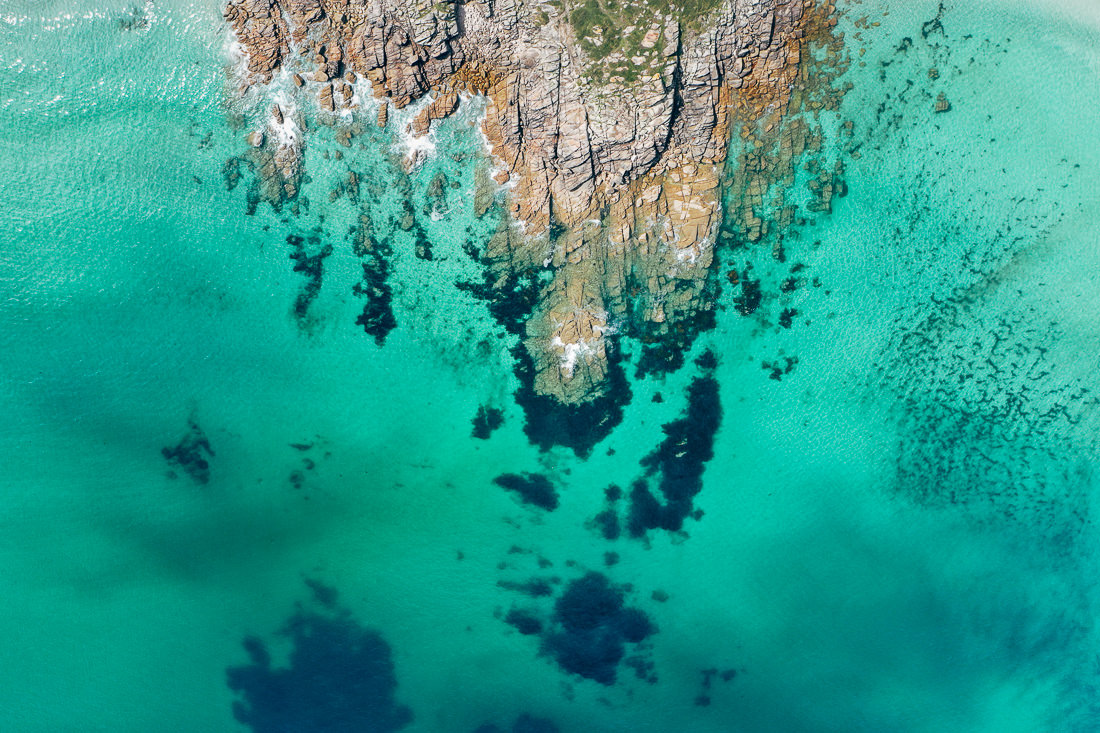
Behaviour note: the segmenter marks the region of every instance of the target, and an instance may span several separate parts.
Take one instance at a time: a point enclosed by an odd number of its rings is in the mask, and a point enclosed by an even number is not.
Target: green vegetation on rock
[[[597,83],[620,79],[626,82],[636,81],[643,73],[653,73],[660,70],[664,40],[662,36],[650,40],[649,49],[642,44],[648,32],[654,31],[663,34],[663,28],[670,23],[679,23],[684,30],[689,31],[702,27],[702,22],[719,4],[720,0],[672,0],[660,3],[643,0],[620,2],[616,0],[580,0],[568,7],[568,18],[580,47],[592,62],[587,69],[589,78]],[[559,0],[551,0],[551,6],[560,7]]]

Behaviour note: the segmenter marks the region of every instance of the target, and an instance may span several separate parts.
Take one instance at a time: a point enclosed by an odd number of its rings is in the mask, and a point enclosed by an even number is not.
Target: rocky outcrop
[[[292,108],[285,109],[277,102],[270,109],[260,125],[246,134],[246,140],[250,148],[245,157],[249,165],[257,174],[256,199],[265,201],[277,210],[281,209],[283,202],[297,198],[302,178],[302,122],[300,114]]]
[[[533,367],[533,391],[572,406],[600,398],[609,380],[608,340],[625,333],[650,341],[682,337],[713,304],[709,296],[715,241],[723,221],[722,186],[732,134],[777,130],[803,63],[808,34],[827,27],[831,5],[816,7],[806,0],[722,0],[694,27],[685,26],[661,7],[631,6],[630,25],[613,30],[586,20],[579,7],[522,6],[513,0],[474,0],[461,4],[420,0],[230,0],[224,12],[246,54],[243,87],[269,85],[278,74],[291,74],[303,94],[313,95],[323,115],[354,108],[356,92],[383,100],[372,121],[385,127],[393,111],[431,95],[403,132],[417,138],[458,107],[461,94],[484,94],[487,107],[482,126],[500,181],[509,181],[508,205],[515,225],[501,229],[485,249],[485,261],[503,283],[520,272],[550,272],[522,338]],[[733,207],[739,222],[759,220],[768,182],[754,172]],[[271,153],[284,197],[293,197],[297,183],[287,154]]]

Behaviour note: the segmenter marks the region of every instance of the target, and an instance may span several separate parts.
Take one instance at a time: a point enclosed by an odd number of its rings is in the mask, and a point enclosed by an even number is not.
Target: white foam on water
[[[290,96],[283,89],[275,94],[274,103],[278,105],[282,113],[283,123],[279,123],[272,112],[268,119],[267,127],[274,135],[280,147],[285,147],[296,149],[300,147],[302,140],[302,131],[296,121],[298,113],[297,105],[292,101]]]
[[[551,346],[558,349],[562,352],[561,359],[560,368],[568,377],[572,377],[574,373],[576,364],[579,358],[587,356],[595,352],[594,348],[590,345],[588,340],[583,339],[574,343],[564,343],[560,337],[556,336],[551,340]]]
[[[388,122],[394,125],[397,132],[397,143],[395,147],[396,152],[402,153],[412,168],[416,167],[433,158],[437,150],[436,138],[434,125],[429,126],[429,130],[425,135],[417,136],[412,134],[408,128],[410,123],[420,111],[430,103],[434,96],[430,94],[408,105],[402,109],[395,109],[390,112]]]
[[[245,85],[249,80],[248,63],[248,55],[244,47],[237,38],[232,29],[227,29],[224,42],[224,56],[228,60],[230,77],[240,86]]]

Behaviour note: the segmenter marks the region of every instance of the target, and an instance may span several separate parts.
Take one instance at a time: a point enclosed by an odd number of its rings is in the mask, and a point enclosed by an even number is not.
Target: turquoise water
[[[337,606],[391,648],[396,704],[409,707],[408,731],[472,731],[486,722],[507,728],[523,713],[551,720],[563,731],[1091,731],[1100,728],[1096,526],[1100,244],[1100,18],[1095,8],[999,2],[945,3],[940,31],[921,32],[937,2],[866,2],[843,9],[853,87],[828,129],[853,121],[852,142],[834,130],[826,144],[859,148],[845,163],[849,194],[787,241],[787,264],[750,249],[726,254],[753,263],[770,295],[749,319],[728,308],[689,356],[715,352],[722,418],[686,531],[607,541],[591,525],[611,482],[628,489],[685,405],[700,366],[635,384],[623,421],[584,461],[565,448],[541,453],[526,440],[509,350],[513,343],[478,300],[452,283],[480,275],[462,244],[482,240],[495,224],[471,214],[477,102],[436,130],[436,154],[410,177],[393,160],[394,139],[372,128],[348,150],[317,129],[307,143],[308,210],[247,214],[247,183],[227,191],[222,165],[246,147],[227,88],[228,39],[217,2],[87,3],[10,0],[0,8],[0,324],[3,492],[0,561],[8,592],[0,613],[0,703],[6,731],[241,731],[226,670],[250,664],[243,639],[261,637],[278,668],[291,662],[291,639],[276,633],[296,611],[313,621],[338,614],[304,580],[335,589]],[[546,622],[566,587],[589,571],[605,573],[658,630],[626,650],[656,683],[619,664],[614,686],[571,674],[504,619],[516,607]],[[380,347],[356,325],[361,267],[347,236],[359,209],[328,191],[354,168],[372,218],[392,240],[395,328]],[[287,236],[315,234],[333,249],[305,318],[292,311],[307,278],[293,270]],[[522,505],[492,479],[525,471],[549,476],[561,503],[552,513]],[[414,257],[412,236],[388,225],[407,196],[434,249],[431,263]],[[504,425],[485,441],[470,437],[479,405],[503,410]],[[797,260],[820,282],[779,298],[775,286]],[[433,218],[426,192],[440,170],[454,183]],[[513,589],[533,578],[561,579],[548,599]],[[761,365],[798,359],[778,382]],[[790,330],[776,325],[783,307],[799,310]],[[209,463],[167,461],[165,447]],[[933,112],[940,91],[952,109]],[[880,27],[855,28],[863,14]]]

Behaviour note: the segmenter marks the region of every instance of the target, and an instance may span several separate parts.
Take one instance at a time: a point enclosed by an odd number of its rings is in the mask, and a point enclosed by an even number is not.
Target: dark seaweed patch
[[[639,643],[655,632],[656,627],[644,612],[636,608],[623,608],[614,621],[616,629],[623,639],[629,643]]]
[[[684,365],[684,351],[680,344],[665,340],[654,343],[643,344],[637,362],[635,370],[635,378],[639,379],[652,375],[668,374],[676,371]]]
[[[122,31],[143,31],[148,30],[151,24],[151,20],[148,9],[141,6],[135,3],[117,19],[117,26]]]
[[[652,660],[642,655],[633,655],[624,658],[623,665],[634,670],[635,676],[651,684],[655,684],[658,680],[655,671],[655,666]]]
[[[432,261],[434,257],[432,250],[432,244],[422,226],[417,222],[413,230],[415,240],[414,249],[414,253],[417,258],[428,261]]]
[[[314,445],[313,443],[291,443],[290,446],[300,453],[300,468],[293,469],[290,473],[288,479],[291,486],[296,490],[300,490],[304,488],[306,484],[307,474],[315,470],[317,466],[317,461],[309,455]],[[326,451],[323,457],[328,458],[330,454]],[[312,453],[312,456],[317,456],[317,453]]]
[[[762,298],[760,279],[751,279],[752,265],[747,263],[745,267],[740,273],[736,283],[740,288],[740,292],[733,297],[734,306],[738,313],[744,316],[751,315],[760,305]]]
[[[533,612],[517,608],[512,608],[505,617],[505,622],[514,627],[523,635],[533,635],[541,633],[543,629],[543,624],[540,618]]]
[[[628,532],[634,537],[643,537],[647,530],[659,528],[669,530],[675,530],[676,526],[665,524],[670,521],[665,514],[664,508],[649,489],[645,480],[639,479],[632,484],[629,500],[629,508],[627,522]]]
[[[399,730],[409,724],[413,717],[409,708],[394,699],[397,683],[390,647],[379,633],[361,626],[348,611],[337,607],[334,600],[318,612],[300,605],[278,634],[290,641],[292,646],[286,667],[275,668],[266,646],[260,638],[249,636],[242,642],[250,660],[250,664],[227,668],[227,685],[239,697],[232,706],[235,719],[257,733],[286,733],[290,731],[325,731],[335,733],[386,733]]]
[[[776,381],[781,381],[782,377],[791,373],[794,369],[798,362],[798,357],[781,357],[781,361],[774,362],[768,361],[761,361],[761,368],[769,373],[769,378]]]
[[[487,303],[487,307],[492,317],[510,333],[521,337],[525,335],[525,326],[532,310],[538,302],[542,286],[540,271],[530,270],[519,273],[509,272],[500,283],[490,271],[486,270],[481,283],[465,282],[457,282],[456,287]]]
[[[260,194],[259,181],[255,178],[253,178],[246,193],[246,214],[250,216],[255,215],[261,199]]]
[[[170,465],[177,466],[188,474],[196,483],[205,484],[210,481],[210,466],[208,458],[215,455],[207,438],[193,417],[188,419],[188,431],[175,446],[161,448],[161,454]]]
[[[535,717],[525,713],[518,716],[510,729],[511,733],[559,733],[559,728],[549,719]],[[477,728],[473,733],[508,733],[505,729],[493,724],[486,723]]]
[[[575,632],[596,628],[616,618],[623,608],[624,594],[622,590],[611,585],[607,576],[595,572],[591,572],[571,582],[555,605],[555,621],[563,626],[566,631]]]
[[[509,590],[522,593],[534,598],[553,596],[553,586],[550,580],[542,578],[533,578],[526,581],[519,582],[517,581],[497,580],[497,586]],[[553,582],[559,582],[557,578]]]
[[[593,525],[604,539],[611,541],[618,539],[621,533],[618,515],[614,509],[605,509],[597,514],[592,521]]]
[[[312,578],[305,578],[304,581],[307,586],[312,592],[314,600],[326,609],[336,610],[338,601],[338,592],[334,587]]]
[[[320,292],[323,276],[323,260],[333,253],[332,245],[326,244],[316,249],[320,242],[320,238],[314,235],[307,237],[288,235],[285,242],[293,248],[288,257],[294,261],[293,271],[302,274],[306,280],[295,299],[291,312],[302,327],[308,325],[308,309]]]
[[[709,668],[700,671],[702,678],[701,690],[694,700],[695,706],[709,706],[712,700],[712,693],[715,679],[724,682],[732,681],[736,676],[738,672],[734,669],[719,670],[718,668]]]
[[[713,367],[704,367],[704,373],[693,380],[688,388],[688,404],[683,416],[661,427],[666,437],[654,452],[641,459],[648,480],[657,477],[657,486],[663,498],[663,504],[651,491],[647,480],[638,480],[631,486],[628,528],[632,536],[642,537],[648,529],[680,530],[685,519],[693,514],[693,500],[702,487],[702,475],[706,464],[713,456],[714,437],[722,417],[718,383],[713,374]],[[712,353],[700,365],[717,365]]]
[[[648,334],[644,333],[632,334],[639,337],[642,343],[641,352],[636,365],[635,377],[640,379],[646,376],[668,374],[678,371],[684,365],[685,355],[690,349],[699,333],[714,329],[717,324],[715,311],[708,308],[697,312],[694,317],[680,320],[671,331],[659,334]],[[709,290],[702,296],[703,302],[710,302],[717,295]]]
[[[617,505],[623,495],[622,489],[614,483],[604,489],[605,503],[604,509],[595,515],[586,525],[590,529],[596,531],[606,540],[613,541],[619,538],[622,530]]]
[[[608,382],[604,394],[590,401],[572,405],[563,404],[553,397],[537,394],[534,389],[534,368],[531,358],[522,346],[515,347],[512,352],[516,362],[515,372],[520,384],[515,393],[516,402],[523,408],[526,419],[524,431],[530,442],[545,451],[556,445],[567,447],[583,458],[623,420],[623,407],[631,400],[631,391],[621,364],[621,356],[614,341],[608,341],[606,351],[608,358]]]
[[[239,158],[235,157],[230,157],[223,166],[222,173],[225,185],[227,190],[232,191],[238,184],[242,175],[240,169],[241,164]]]
[[[521,475],[509,473],[497,477],[492,481],[499,486],[518,495],[523,503],[535,506],[548,511],[552,511],[558,507],[559,501],[557,492],[550,480],[541,474],[525,473]]]
[[[614,684],[618,666],[624,657],[626,643],[636,644],[657,631],[645,613],[638,609],[624,607],[624,594],[622,589],[612,585],[604,574],[590,572],[571,582],[555,604],[553,619],[555,628],[543,638],[543,651],[552,657],[566,671],[606,685]]]
[[[379,241],[372,237],[370,230],[371,224],[368,216],[362,215],[353,242],[353,251],[360,258],[363,275],[363,279],[352,287],[354,295],[368,299],[361,313],[356,320],[356,324],[362,326],[367,334],[374,337],[375,343],[379,346],[383,346],[387,336],[397,325],[392,306],[392,290],[388,283],[392,249],[387,239]]]
[[[539,635],[541,639],[540,653],[554,660],[564,671],[607,685],[614,684],[619,664],[624,660],[628,645],[639,644],[658,630],[643,610],[626,606],[624,587],[613,585],[603,573],[591,571],[571,581],[556,599],[549,617],[535,610],[513,607],[503,620],[525,635]],[[498,581],[499,586],[523,592],[525,584]],[[644,657],[638,656],[650,671],[653,665],[644,661]],[[610,566],[618,562],[616,557],[607,559]],[[644,679],[656,679],[647,674]]]
[[[515,721],[512,728],[512,733],[559,733],[559,728],[551,720],[543,718],[539,718],[526,714],[522,714]]]
[[[702,370],[709,372],[715,370],[718,366],[718,362],[716,354],[712,350],[707,349],[698,357],[694,361],[695,365]]]
[[[945,9],[943,3],[940,3],[935,17],[928,21],[922,23],[921,32],[922,38],[927,39],[930,35],[937,34],[944,35],[944,29],[942,23],[942,19]]]
[[[488,439],[494,431],[502,426],[504,421],[502,410],[484,405],[478,407],[478,411],[473,420],[473,428],[472,437],[479,439]]]

